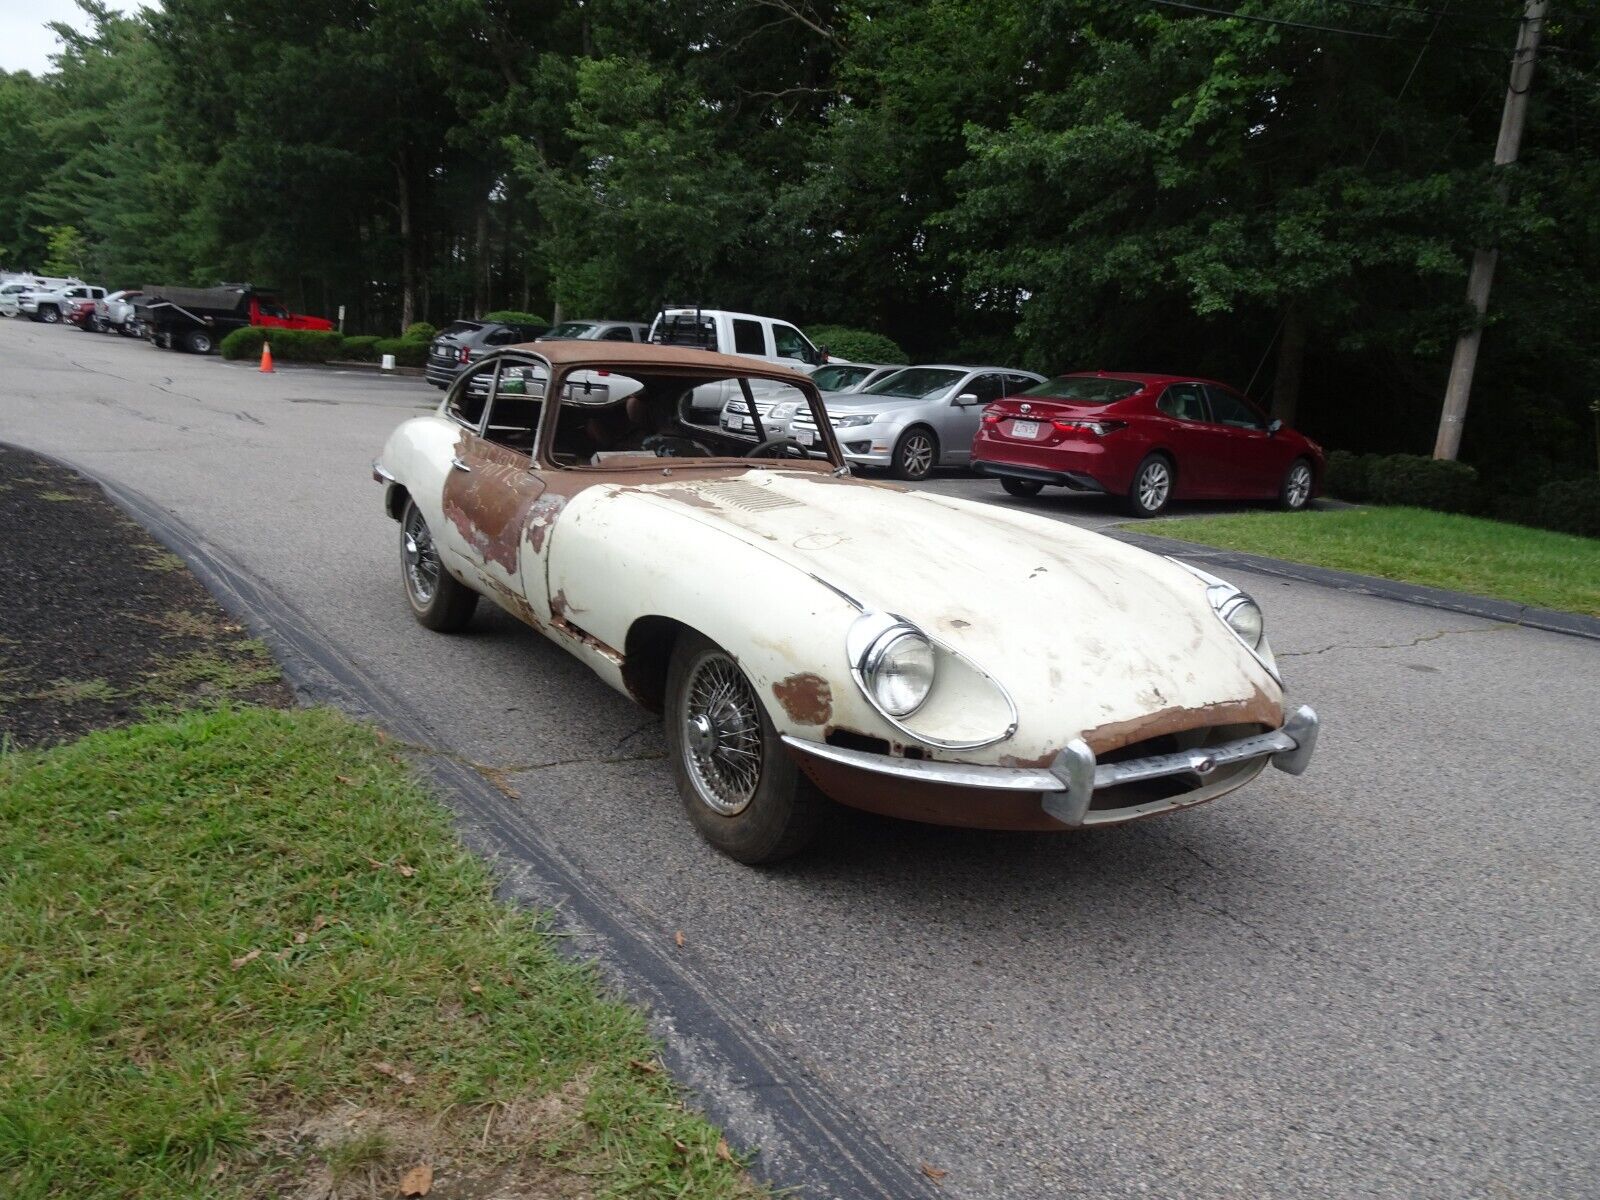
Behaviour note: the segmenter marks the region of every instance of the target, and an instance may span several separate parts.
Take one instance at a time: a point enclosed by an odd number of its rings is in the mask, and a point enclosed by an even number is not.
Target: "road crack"
[[[1276,652],[1275,657],[1279,659],[1320,655],[1336,650],[1372,650],[1407,649],[1448,636],[1497,633],[1522,628],[1514,623],[1500,623],[1487,628],[1480,627],[1439,630],[1404,642],[1371,644],[1335,643],[1312,650]]]

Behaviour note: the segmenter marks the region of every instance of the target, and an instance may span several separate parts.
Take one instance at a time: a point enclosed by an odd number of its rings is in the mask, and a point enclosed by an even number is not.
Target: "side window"
[[[1002,377],[998,374],[990,373],[977,376],[957,393],[959,394],[971,393],[976,395],[980,405],[988,404],[1000,398],[1003,388]]]
[[[1158,410],[1166,415],[1180,420],[1202,422],[1208,419],[1200,384],[1170,384],[1162,393],[1157,402]]]
[[[502,361],[489,406],[489,418],[483,434],[489,441],[531,456],[543,400],[546,380],[543,368],[530,363]]]
[[[818,356],[807,340],[797,329],[785,324],[773,322],[773,332],[776,356],[782,358],[788,358],[810,363],[817,361]]]
[[[1237,395],[1212,385],[1207,388],[1214,422],[1236,428],[1255,430],[1265,430],[1266,423],[1247,402]]]
[[[633,332],[629,327],[623,326],[614,328],[607,332],[602,340],[629,342],[635,341]]]
[[[506,327],[493,330],[485,337],[485,344],[498,346],[514,344],[524,339],[520,338],[518,332],[515,328]]]
[[[1019,374],[1006,374],[1004,378],[1005,384],[1004,391],[1006,395],[1011,395],[1036,386],[1041,381]]]
[[[485,409],[499,361],[493,360],[462,373],[453,384],[446,403],[446,414],[454,420],[474,430],[481,429]]]
[[[763,331],[760,322],[741,319],[733,319],[733,327],[736,352],[742,354],[765,356],[767,353]]]

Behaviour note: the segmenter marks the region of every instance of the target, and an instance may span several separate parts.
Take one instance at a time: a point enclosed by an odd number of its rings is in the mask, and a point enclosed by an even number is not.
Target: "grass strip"
[[[557,956],[540,918],[495,902],[488,870],[455,839],[446,812],[423,793],[380,734],[329,712],[218,708],[98,733],[48,751],[0,754],[0,1189],[8,1198],[395,1195],[408,1171],[431,1170],[431,1195],[749,1196],[754,1192],[714,1127],[682,1106],[637,1012],[605,995],[593,971]]]
[[[1309,564],[1588,615],[1600,615],[1600,541],[1472,517],[1404,507],[1365,507],[1294,513],[1258,513],[1160,520],[1128,527],[1136,531]]]

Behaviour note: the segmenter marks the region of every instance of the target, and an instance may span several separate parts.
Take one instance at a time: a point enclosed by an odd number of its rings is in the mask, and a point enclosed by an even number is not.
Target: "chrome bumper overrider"
[[[1218,769],[1264,759],[1280,770],[1297,775],[1307,769],[1316,744],[1320,721],[1310,706],[1300,706],[1278,730],[1215,745],[1101,765],[1088,745],[1076,738],[1059,752],[1049,768],[1015,768],[907,759],[832,746],[785,736],[782,741],[792,749],[855,769],[938,786],[1038,794],[1044,811],[1067,827],[1111,823],[1148,812],[1198,803],[1216,794],[1202,785]],[[1115,786],[1186,774],[1196,777],[1202,784],[1193,794],[1133,809],[1094,813],[1089,810],[1095,792]]]

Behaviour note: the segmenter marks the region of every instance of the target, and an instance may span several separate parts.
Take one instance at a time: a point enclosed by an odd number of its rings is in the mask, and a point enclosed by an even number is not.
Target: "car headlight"
[[[785,402],[774,405],[767,415],[772,419],[781,420],[792,418],[797,411],[799,406],[796,402]]]
[[[867,425],[872,423],[878,419],[878,413],[870,414],[849,414],[830,418],[833,425],[837,428],[844,428]]]
[[[1235,592],[1218,609],[1219,616],[1252,651],[1259,649],[1264,635],[1264,618],[1259,606],[1247,595],[1241,592]]]
[[[890,716],[904,717],[914,713],[926,699],[934,683],[935,659],[932,646],[924,636],[908,626],[898,625],[888,630],[873,643],[861,665],[861,672],[876,701]]]

